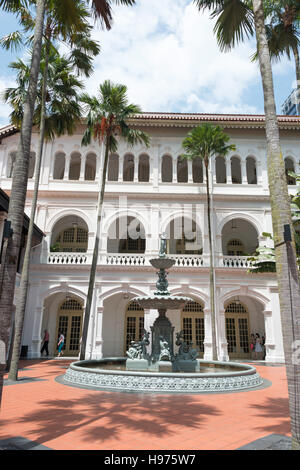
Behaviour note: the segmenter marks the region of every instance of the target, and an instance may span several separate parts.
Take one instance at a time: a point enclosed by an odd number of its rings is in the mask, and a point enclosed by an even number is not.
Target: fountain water
[[[111,390],[149,392],[168,392],[191,393],[233,391],[247,389],[262,385],[263,381],[254,367],[245,364],[215,361],[208,361],[197,359],[198,351],[184,340],[183,331],[176,333],[176,344],[179,348],[175,355],[174,350],[174,328],[166,315],[167,310],[182,309],[191,298],[179,296],[172,296],[168,290],[167,271],[175,264],[174,260],[166,256],[166,238],[164,233],[161,237],[160,257],[150,260],[151,265],[157,269],[158,279],[156,285],[157,289],[152,296],[134,298],[143,308],[158,309],[158,316],[151,328],[151,349],[148,353],[150,332],[144,331],[140,341],[131,343],[126,354],[127,358],[107,358],[98,360],[82,361],[72,363],[64,376],[64,382],[80,386],[88,386]]]

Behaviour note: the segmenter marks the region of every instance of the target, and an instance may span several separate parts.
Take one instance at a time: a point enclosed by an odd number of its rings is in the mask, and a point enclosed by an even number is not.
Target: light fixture
[[[123,300],[128,300],[129,298],[129,294],[127,290],[124,294],[123,298],[125,299]]]
[[[234,299],[233,299],[236,304],[239,305],[240,303],[239,297],[237,296],[238,297],[234,297]]]

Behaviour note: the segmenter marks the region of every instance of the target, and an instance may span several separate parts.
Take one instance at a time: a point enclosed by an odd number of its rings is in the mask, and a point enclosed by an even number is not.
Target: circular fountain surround
[[[71,385],[95,387],[104,390],[115,391],[119,391],[163,393],[198,393],[221,392],[231,392],[249,389],[263,385],[263,380],[257,372],[255,368],[250,365],[237,363],[227,362],[198,360],[200,364],[200,370],[205,370],[202,372],[183,373],[179,372],[161,372],[135,371],[121,370],[125,365],[126,358],[108,358],[95,361],[80,361],[71,363],[64,376],[64,382]],[[210,368],[211,372],[206,370]],[[217,368],[217,372],[213,369]]]

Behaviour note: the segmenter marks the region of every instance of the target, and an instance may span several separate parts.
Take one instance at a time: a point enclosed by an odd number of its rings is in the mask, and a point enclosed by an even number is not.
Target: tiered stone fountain
[[[197,351],[192,345],[185,342],[183,336],[183,331],[176,333],[175,345],[179,347],[177,353],[174,352],[174,328],[166,315],[167,310],[182,309],[191,298],[180,296],[172,296],[168,290],[167,271],[175,264],[174,260],[166,256],[166,238],[162,235],[160,251],[158,258],[150,260],[151,265],[157,270],[158,278],[156,285],[157,289],[152,296],[134,298],[144,309],[158,309],[158,316],[151,328],[151,349],[149,340],[150,332],[144,330],[142,339],[137,342],[132,342],[126,354],[127,358],[107,358],[96,361],[78,361],[70,365],[63,379],[66,384],[110,390],[143,392],[192,393],[235,391],[261,386],[264,382],[254,367],[245,364],[215,361],[205,361],[197,358]]]

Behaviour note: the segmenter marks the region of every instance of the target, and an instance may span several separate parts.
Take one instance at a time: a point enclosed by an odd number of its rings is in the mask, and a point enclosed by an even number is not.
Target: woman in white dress
[[[263,350],[262,348],[260,335],[257,333],[256,332],[255,347],[255,359],[260,359],[262,355]]]

